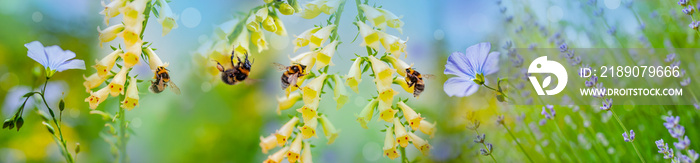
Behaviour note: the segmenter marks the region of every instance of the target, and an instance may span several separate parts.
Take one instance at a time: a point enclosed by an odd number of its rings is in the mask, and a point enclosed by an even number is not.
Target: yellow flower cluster
[[[334,14],[337,10],[341,3],[341,1],[339,0],[315,0],[310,2],[309,2],[304,5],[304,9],[301,12],[301,17],[306,19],[310,19],[314,18],[322,13],[324,13],[328,15]]]

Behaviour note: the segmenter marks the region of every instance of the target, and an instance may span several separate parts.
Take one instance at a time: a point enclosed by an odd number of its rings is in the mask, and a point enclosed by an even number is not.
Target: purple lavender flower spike
[[[623,136],[625,142],[630,142],[630,140],[626,132],[623,132],[622,136]]]
[[[676,54],[674,53],[669,54],[667,55],[665,60],[663,61],[667,62],[670,62],[674,60],[676,56]]]
[[[629,135],[630,141],[634,141],[635,137],[635,134],[633,130],[630,130],[630,137]]]
[[[687,136],[687,134],[684,138],[680,139],[679,140],[678,138],[679,142],[674,142],[674,147],[675,145],[676,149],[683,150],[687,149],[690,145],[690,141]]]

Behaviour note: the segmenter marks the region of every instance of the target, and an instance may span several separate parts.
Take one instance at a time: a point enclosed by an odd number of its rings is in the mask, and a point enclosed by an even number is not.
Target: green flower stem
[[[626,128],[617,115],[612,108],[610,110],[620,126],[623,128],[623,132],[627,132],[627,129]],[[637,155],[641,161],[641,162],[645,163],[645,161],[641,155],[635,144],[634,144],[632,140],[632,145],[635,150],[635,151]]]
[[[563,132],[560,126],[556,120],[556,119],[553,118],[552,120],[556,127],[557,131],[561,134],[563,138],[567,140],[565,143],[565,145],[573,152],[571,152],[577,160],[573,160],[571,161],[576,161],[581,162],[581,160],[576,153],[576,151],[569,143],[568,138],[566,138],[566,136]]]
[[[146,8],[144,12],[145,18],[142,25],[142,29],[140,33],[140,37],[142,40],[144,36],[144,32],[148,23],[148,18],[149,20],[151,9],[152,11],[153,5],[152,0],[149,0],[147,3]]]
[[[534,162],[531,158],[527,153],[525,149],[522,146],[517,139],[510,130],[504,123],[501,123],[502,126],[506,129],[510,136],[511,136],[518,146],[522,151],[531,163]]]
[[[72,163],[74,162],[72,157],[70,153],[67,149],[66,141],[63,136],[62,133],[61,127],[56,119],[55,115],[53,111],[49,106],[46,100],[45,96],[45,92],[46,86],[50,78],[47,77],[44,84],[44,87],[40,93],[38,93],[42,99],[49,112],[52,117],[52,119],[58,130],[59,138],[58,140],[60,145],[63,149],[63,153],[65,158],[67,162]],[[56,136],[52,134],[55,138]]]
[[[486,151],[490,154],[489,155],[495,163],[497,163],[497,162],[494,156],[493,155],[492,151],[489,150],[484,142],[481,142],[481,143]],[[479,134],[478,129],[474,129],[474,130],[477,134],[478,136]]]
[[[120,106],[119,107],[119,102],[124,100],[123,99],[125,98],[124,95],[120,95],[120,101],[116,104],[118,104],[119,112],[119,120],[120,126],[118,146],[119,154],[119,162],[122,163],[126,163],[127,156],[126,149],[127,140],[126,139],[126,128],[125,113],[125,109]]]
[[[409,161],[405,153],[406,153],[405,151],[405,147],[399,147],[401,156],[401,162],[404,163],[409,163]]]

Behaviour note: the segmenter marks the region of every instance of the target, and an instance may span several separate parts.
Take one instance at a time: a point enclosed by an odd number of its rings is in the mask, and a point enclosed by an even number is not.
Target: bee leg
[[[217,64],[217,68],[220,72],[224,72],[225,68],[224,69],[223,65],[221,65],[218,61]]]

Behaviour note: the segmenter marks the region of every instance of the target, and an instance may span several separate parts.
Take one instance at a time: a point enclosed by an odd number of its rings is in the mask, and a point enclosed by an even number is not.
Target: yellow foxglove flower
[[[229,68],[233,67],[230,62],[231,52],[233,51],[233,47],[229,44],[228,40],[220,40],[216,41],[211,48],[212,50],[210,54],[209,52],[209,58],[210,58],[223,65],[224,67]],[[219,72],[217,68],[217,73]]]
[[[123,51],[120,49],[118,49],[106,56],[100,60],[96,60],[97,64],[93,66],[97,71],[98,76],[101,78],[106,78],[113,67],[117,58],[121,55],[122,55]]]
[[[337,25],[329,25],[324,27],[312,34],[309,40],[309,46],[311,50],[313,50],[321,46],[329,37],[333,30],[335,30],[336,26]]]
[[[365,4],[362,4],[359,6],[360,8],[371,23],[376,27],[381,28],[383,29],[386,25],[386,18],[384,14],[380,12],[377,8],[372,7]]]
[[[241,54],[239,55],[245,54],[249,52],[249,41],[250,39],[248,30],[242,30],[241,32],[235,40],[234,39],[233,46],[233,51],[237,54]]]
[[[126,27],[132,27],[137,28],[139,29],[137,33],[141,33],[140,32],[142,26],[142,22],[145,21],[145,17],[144,12],[146,8],[147,4],[151,0],[134,0],[130,2],[129,2],[123,7],[121,8],[120,12],[123,13],[123,23],[124,23]]]
[[[394,118],[394,133],[396,136],[396,141],[400,146],[405,148],[408,145],[409,141],[409,137],[406,130],[399,120],[398,118]],[[386,131],[389,132],[391,131]]]
[[[301,162],[304,163],[313,163],[312,160],[311,150],[310,143],[306,142],[308,143],[303,143],[304,145],[301,158]]]
[[[435,126],[435,122],[431,123],[425,120],[421,120],[420,127],[419,125],[419,130],[427,135],[429,135],[431,139],[432,138],[434,137],[435,130],[436,130]]]
[[[167,3],[161,0],[161,7],[159,11],[159,16],[158,21],[162,26],[163,27],[162,32],[162,36],[164,36],[170,32],[170,30],[171,30],[178,27],[176,20],[178,19],[177,15],[174,14],[171,9]]]
[[[221,40],[227,40],[227,37],[231,34],[232,34],[235,29],[236,25],[237,25],[239,20],[237,19],[232,19],[230,20],[225,22],[215,27],[214,32],[218,39]]]
[[[262,20],[262,25],[265,30],[272,32],[276,32],[277,28],[276,30],[277,26],[275,24],[274,18],[271,15],[269,16],[263,21]]]
[[[278,10],[279,10],[281,14],[286,15],[291,15],[295,13],[295,9],[290,5],[287,3],[281,3],[278,8]]]
[[[359,58],[355,58],[355,60],[350,68],[350,69],[347,75],[346,76],[346,82],[349,87],[354,91],[357,93],[359,93],[358,86],[361,81],[362,70],[361,65],[364,59],[361,57],[357,57]]]
[[[421,124],[421,122],[423,119],[419,113],[417,113],[411,108],[402,101],[399,101],[397,104],[398,106],[404,114],[404,118],[409,122],[409,126],[414,130],[417,130]]]
[[[136,78],[132,76],[130,80],[129,79],[129,84],[126,91],[126,96],[121,106],[122,108],[126,108],[127,110],[131,110],[136,106],[138,105],[139,98],[137,84],[138,84]]]
[[[100,46],[101,48],[104,42],[108,42],[114,40],[117,36],[117,34],[121,33],[124,29],[124,25],[122,24],[118,24],[109,27],[104,30],[101,30],[98,25],[97,29],[99,34]]]
[[[337,10],[340,5],[340,0],[326,0],[320,8],[320,10],[324,13],[328,15],[334,14]]]
[[[378,59],[373,56],[369,56],[367,57],[370,63],[376,79],[377,81],[375,82],[383,84],[385,86],[389,86],[391,83],[393,79],[393,70],[385,63]]]
[[[302,113],[302,117],[304,121],[304,122],[309,121],[317,117],[317,111],[319,104],[320,98],[316,98],[312,103],[305,104],[302,108],[297,109],[297,112]]]
[[[125,67],[122,67],[122,68],[114,77],[108,86],[109,87],[111,96],[117,96],[121,94],[124,94],[124,84],[126,80],[126,75],[128,71],[129,68]]]
[[[344,85],[339,75],[333,75],[335,83],[334,96],[334,100],[336,101],[337,105],[337,109],[340,109],[349,99]]]
[[[316,32],[322,28],[320,27],[314,27],[303,32],[299,35],[294,37],[296,38],[293,40],[294,48],[294,52],[295,52],[301,47],[307,46],[309,44],[311,36],[312,35]]]
[[[155,72],[156,68],[160,66],[166,67],[170,64],[166,63],[163,63],[157,54],[153,51],[151,47],[147,47],[145,50],[146,55],[148,55],[149,59],[149,65],[151,70]]]
[[[124,67],[129,68],[133,67],[133,66],[139,62],[140,58],[139,56],[142,54],[142,43],[140,42],[137,43],[127,48],[128,51],[126,53],[122,53],[121,56],[121,57],[124,61]]]
[[[304,121],[304,126],[302,126],[298,127],[301,132],[303,139],[308,139],[312,137],[317,137],[316,130],[316,128],[318,124],[318,119],[315,117],[309,121]]]
[[[322,75],[318,76],[305,86],[302,88],[303,100],[305,104],[310,104],[314,102],[316,100],[320,98],[320,93],[325,83],[326,78],[328,74],[320,74]]]
[[[90,90],[99,86],[107,79],[99,77],[98,73],[94,73],[96,74],[93,74],[88,77],[86,77],[83,75],[84,80],[85,78],[85,82],[82,84],[85,86],[86,90],[86,92],[90,92]]]
[[[297,102],[302,99],[301,93],[297,92],[294,92],[289,95],[285,97],[279,97],[277,98],[278,104],[277,115],[281,114],[281,110],[285,110],[291,108]]]
[[[264,50],[268,49],[267,41],[266,41],[262,30],[258,30],[260,31],[254,31],[251,36],[251,40],[257,48],[259,53],[263,51]]]
[[[402,18],[398,16],[397,16],[389,11],[381,8],[377,8],[377,10],[383,14],[386,20],[386,23],[389,27],[397,29],[401,34],[402,32],[402,28],[404,24],[405,23],[400,20]]]
[[[359,115],[354,115],[358,118],[356,119],[360,124],[362,128],[368,129],[367,124],[372,118],[374,110],[377,105],[379,101],[377,99],[373,99],[366,105],[360,113]]]
[[[288,152],[289,148],[290,147],[285,147],[283,148],[282,148],[273,154],[267,157],[269,158],[262,163],[279,163],[284,159]]]
[[[274,134],[272,134],[266,137],[260,137],[260,144],[259,144],[261,148],[263,153],[266,154],[268,153],[268,151],[278,146],[276,138]]]
[[[141,42],[143,42],[142,41],[139,35],[140,35],[141,29],[140,27],[131,27],[127,26],[122,32],[123,33],[120,33],[123,39],[124,39],[125,47],[131,47]]]
[[[263,22],[266,18],[267,20],[268,14],[268,9],[267,7],[263,7],[263,8],[258,9],[256,12],[254,16],[255,16],[255,21],[259,22]]]
[[[394,85],[395,84],[396,84],[400,85],[406,92],[413,94],[414,90],[415,90],[414,87],[416,85],[409,87],[407,83],[408,82],[406,82],[404,77],[398,77],[393,80]]]
[[[260,29],[260,22],[256,21],[256,16],[254,15],[252,15],[248,17],[246,21],[246,28],[250,31],[259,31]]]
[[[383,32],[380,32],[380,41],[385,49],[386,52],[390,53],[397,58],[401,57],[401,53],[406,53],[406,40],[402,40],[395,36],[387,34]]]
[[[326,144],[332,144],[334,141],[338,136],[340,131],[336,129],[329,119],[324,115],[321,115],[319,120],[321,124],[324,131],[324,134],[328,140],[328,143]]]
[[[84,100],[86,101],[84,102],[89,102],[89,105],[91,109],[96,109],[97,106],[104,101],[105,101],[108,96],[110,92],[110,91],[109,87],[103,87],[103,88],[99,90],[96,92],[90,92],[90,96]]]
[[[112,0],[109,4],[105,4],[105,2],[103,1],[101,1],[102,6],[105,7],[103,11],[100,12],[100,14],[105,15],[105,24],[109,24],[109,19],[115,17],[120,14],[120,8],[124,7],[126,4],[126,0]]]
[[[317,64],[316,69],[318,70],[328,65],[333,65],[332,61],[331,60],[333,56],[336,51],[336,48],[338,44],[338,41],[334,41],[324,46],[319,52],[316,57]]]
[[[390,105],[383,102],[379,102],[377,107],[380,115],[380,118],[377,120],[383,120],[387,122],[392,122],[393,118],[394,120],[395,115],[397,112],[397,110],[392,109],[392,107]]]
[[[398,95],[399,92],[394,90],[395,89],[391,88],[391,84],[388,84],[388,85],[381,82],[376,82],[377,89],[379,93],[379,95],[378,97],[381,101],[382,102],[389,105],[392,104],[394,97],[394,96]]]
[[[363,46],[367,46],[376,50],[379,50],[379,48],[381,44],[379,34],[379,32],[375,30],[371,27],[360,21],[356,22],[356,24],[359,28],[360,35],[362,36],[363,40],[363,42],[359,45]]]
[[[307,19],[312,19],[319,15],[322,11],[321,12],[321,7],[324,5],[325,1],[326,0],[315,0],[306,4],[305,3],[305,7],[302,11],[301,9],[301,17]]]
[[[386,132],[386,135],[383,149],[384,153],[384,156],[386,156],[393,160],[398,157],[401,156],[399,155],[401,154],[397,153],[396,148],[397,143],[396,142],[392,131],[388,130],[384,132]]]
[[[411,140],[413,145],[418,149],[420,150],[423,155],[427,155],[429,154],[430,146],[427,141],[421,138],[413,133],[409,132],[408,134]]]
[[[299,121],[300,120],[296,117],[294,117],[291,119],[286,123],[278,130],[276,131],[275,135],[277,139],[277,142],[279,146],[283,146],[286,142],[291,134],[294,128]]]
[[[275,34],[279,35],[280,36],[287,36],[287,32],[283,23],[277,16],[270,15],[272,16],[269,16],[273,18],[273,21],[276,27],[275,28]]]
[[[387,55],[383,57],[382,56],[382,60],[386,61],[392,64],[392,65],[398,74],[404,77],[406,77],[406,69],[410,68],[413,65],[410,65],[403,61],[397,58],[396,56]]]
[[[301,136],[296,136],[296,137],[291,144],[288,153],[287,151],[287,156],[288,160],[290,163],[294,163],[298,160],[299,160],[302,148],[302,140]]]

